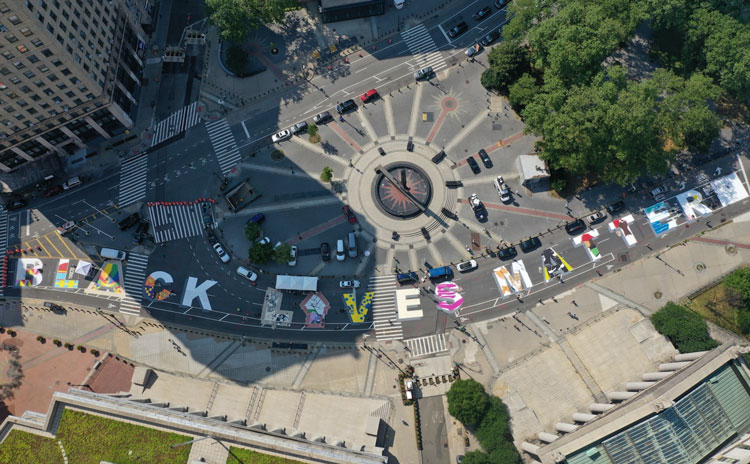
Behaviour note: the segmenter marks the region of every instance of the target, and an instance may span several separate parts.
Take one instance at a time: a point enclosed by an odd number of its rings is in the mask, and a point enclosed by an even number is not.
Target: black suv
[[[492,14],[492,9],[489,7],[485,7],[477,11],[473,16],[473,18],[478,21],[482,21],[488,17]]]
[[[480,149],[478,153],[478,154],[484,165],[486,169],[492,168],[493,164],[490,158],[487,153],[484,149]]]
[[[141,218],[139,213],[135,212],[119,222],[119,226],[120,230],[124,231],[136,224]]]
[[[135,231],[132,236],[132,244],[141,244],[145,238],[147,234],[149,223],[146,219],[141,219]]]
[[[503,260],[507,260],[513,258],[517,255],[517,251],[515,247],[514,246],[510,246],[505,248],[500,249],[497,253],[499,259]]]
[[[479,174],[481,171],[478,164],[474,158],[473,159],[473,156],[467,158],[467,162],[471,169],[474,174]]]
[[[461,35],[467,31],[468,29],[468,25],[464,22],[462,21],[449,30],[448,34],[450,38],[455,38]]]
[[[538,237],[530,237],[520,243],[521,250],[525,253],[528,253],[532,251],[541,246],[541,242]]]
[[[571,235],[575,235],[585,230],[586,226],[585,222],[581,219],[577,219],[577,220],[570,222],[565,225],[565,229],[567,233]]]
[[[320,251],[322,260],[326,262],[331,260],[330,259],[331,255],[330,254],[330,247],[328,243],[326,242],[322,242],[320,246]]]
[[[343,114],[351,112],[357,109],[357,104],[351,99],[349,99],[337,105],[336,109],[339,114]]]
[[[492,44],[493,42],[499,38],[500,34],[497,30],[492,30],[494,31],[491,31],[480,40],[481,45],[485,46],[486,47]]]
[[[625,209],[625,203],[621,200],[607,206],[606,208],[610,215],[613,215]]]

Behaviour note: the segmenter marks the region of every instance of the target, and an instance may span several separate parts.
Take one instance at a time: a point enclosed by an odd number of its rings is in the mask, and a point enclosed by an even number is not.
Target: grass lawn
[[[245,448],[231,447],[230,450],[231,453],[226,462],[228,464],[239,464],[237,460],[232,455],[236,456],[243,464],[305,464],[301,462],[272,455],[265,454],[253,451]]]
[[[191,440],[190,436],[185,436],[109,419],[66,409],[63,413],[55,441],[34,435],[13,430],[0,447],[0,462],[24,462],[53,463],[62,462],[62,454],[56,441],[61,440],[70,463],[97,464],[102,460],[121,464],[150,462],[164,464],[187,464],[191,444],[170,450],[169,445]]]
[[[734,294],[726,288],[722,282],[698,296],[687,304],[685,306],[698,313],[706,320],[742,336],[738,326],[737,317],[738,310],[733,304]]]

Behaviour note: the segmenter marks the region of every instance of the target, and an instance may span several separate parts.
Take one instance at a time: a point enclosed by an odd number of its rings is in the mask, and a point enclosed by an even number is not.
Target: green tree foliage
[[[273,252],[273,259],[278,263],[282,264],[291,261],[292,256],[291,255],[291,245],[287,243],[282,243],[274,249]]]
[[[501,448],[508,440],[512,441],[510,426],[509,422],[510,418],[506,409],[500,398],[493,396],[489,398],[489,404],[476,432],[476,436],[482,447],[486,452],[491,454],[495,450]]]
[[[709,350],[719,345],[717,342],[709,337],[707,323],[698,314],[693,312],[682,306],[669,302],[658,311],[651,316],[651,320],[657,331],[668,338],[681,353],[686,353]]]
[[[750,267],[741,267],[731,273],[724,278],[724,284],[728,287],[738,292],[746,303],[750,303]]]
[[[240,46],[235,44],[232,44],[227,51],[227,67],[234,73],[240,75],[242,74],[249,61],[246,51]]]
[[[528,104],[532,102],[535,96],[540,93],[540,87],[536,84],[536,79],[527,73],[524,73],[518,80],[509,87],[508,97],[511,104],[516,111],[522,111]]]
[[[536,23],[554,15],[553,7],[557,0],[514,0],[508,5],[509,16],[513,14],[512,18],[503,30],[503,39],[510,40],[520,41],[524,39],[528,30]]]
[[[472,379],[466,380],[458,380],[453,383],[447,393],[447,397],[449,408],[449,413],[465,425],[471,427],[478,425],[483,417],[488,403],[488,396],[481,384]]]
[[[323,169],[320,176],[320,180],[324,182],[329,182],[332,180],[333,176],[333,169],[327,166],[323,168]]]
[[[261,233],[261,229],[259,225],[255,222],[251,222],[246,225],[245,230],[245,234],[248,240],[255,241],[259,237]]]
[[[284,0],[205,0],[206,5],[210,20],[220,31],[221,37],[225,40],[238,42],[244,40],[250,30],[256,29],[262,25],[273,23],[280,23],[284,17],[284,12],[288,2]]]
[[[465,454],[461,464],[494,464],[489,455],[481,451],[470,451]]]
[[[318,134],[318,131],[319,129],[317,125],[313,123],[311,123],[308,127],[307,131],[310,137],[312,137]]]
[[[737,320],[740,331],[744,336],[750,334],[750,307],[746,307],[738,310],[737,316]]]
[[[249,249],[249,259],[254,263],[258,265],[263,265],[268,263],[272,259],[274,252],[272,244],[268,243],[262,244],[258,242],[254,242]]]
[[[500,464],[521,464],[523,461],[517,449],[511,441],[505,441],[490,453],[490,458],[493,463]]]
[[[492,48],[489,54],[488,59],[490,65],[489,69],[484,71],[481,78],[481,84],[488,89],[500,91],[507,91],[508,87],[528,68],[527,52],[515,41],[510,40],[504,41]]]

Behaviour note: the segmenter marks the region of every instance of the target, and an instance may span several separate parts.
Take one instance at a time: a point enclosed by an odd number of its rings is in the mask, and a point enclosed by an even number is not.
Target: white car
[[[511,196],[510,189],[506,183],[505,184],[502,176],[498,176],[494,181],[494,185],[499,196],[501,201],[504,203],[511,201]]]
[[[223,263],[227,263],[230,261],[231,257],[225,252],[220,243],[214,243],[213,248]]]
[[[272,136],[272,141],[275,143],[291,138],[291,134],[290,130],[283,130],[273,135]]]
[[[476,260],[471,260],[457,264],[457,268],[459,272],[467,272],[474,269],[478,267]]]
[[[256,273],[242,266],[239,266],[236,272],[247,279],[252,282],[255,282],[258,278],[258,277]]]
[[[297,262],[297,247],[292,245],[291,250],[291,259],[288,263],[289,266],[296,266]]]
[[[264,245],[270,243],[270,238],[268,237],[262,237],[257,240],[257,241],[259,244]]]
[[[64,191],[65,190],[69,190],[82,184],[82,182],[78,176],[68,179],[62,186]]]
[[[340,288],[359,288],[361,283],[357,280],[347,280],[345,281],[340,281]]]

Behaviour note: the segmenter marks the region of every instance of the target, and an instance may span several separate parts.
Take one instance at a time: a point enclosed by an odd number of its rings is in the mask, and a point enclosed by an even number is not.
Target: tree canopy
[[[478,425],[484,415],[488,402],[488,396],[481,384],[473,380],[458,380],[453,383],[447,394],[449,409],[450,414],[467,426],[474,426]]]
[[[686,353],[709,350],[718,346],[718,342],[710,338],[707,324],[700,315],[682,306],[669,302],[662,308],[651,316],[651,320],[657,331],[668,338],[681,353]]]
[[[284,17],[284,12],[289,3],[285,0],[204,0],[211,22],[219,28],[222,39],[230,41],[242,41],[252,29],[256,29],[264,24],[281,22]]]

